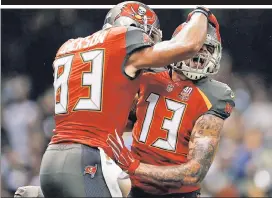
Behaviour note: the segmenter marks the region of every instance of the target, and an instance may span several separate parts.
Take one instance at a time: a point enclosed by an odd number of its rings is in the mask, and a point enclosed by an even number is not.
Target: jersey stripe
[[[202,90],[197,87],[198,90],[205,102],[208,109],[209,109],[213,106],[212,105],[210,101],[206,95],[201,91]]]

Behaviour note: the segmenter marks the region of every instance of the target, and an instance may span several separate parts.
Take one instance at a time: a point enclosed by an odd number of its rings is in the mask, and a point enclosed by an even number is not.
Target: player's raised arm
[[[174,62],[178,62],[192,57],[199,51],[203,44],[206,38],[207,31],[208,25],[208,21],[214,25],[219,32],[219,26],[215,16],[207,9],[202,8],[198,8],[191,12],[188,17],[188,23],[185,29],[177,34],[175,37],[170,40],[156,43],[153,47],[144,48],[133,53],[129,58],[125,65],[125,70],[127,74],[131,76],[139,69],[149,67],[162,67],[170,64]]]

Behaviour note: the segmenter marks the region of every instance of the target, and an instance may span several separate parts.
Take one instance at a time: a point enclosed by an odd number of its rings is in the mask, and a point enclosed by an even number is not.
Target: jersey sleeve
[[[213,80],[207,80],[210,82],[203,83],[205,84],[199,86],[200,90],[204,93],[205,97],[208,102],[210,107],[208,109],[204,114],[211,114],[219,117],[225,120],[227,118],[231,115],[232,110],[235,106],[234,98],[235,98],[234,94],[230,87],[226,84]]]
[[[131,26],[129,26],[126,33],[126,54],[129,55],[133,53],[135,51],[145,47],[149,47],[153,45],[155,45],[154,44],[151,38],[141,29]]]
[[[234,96],[233,92],[230,88],[223,90],[223,93],[217,95],[215,98],[211,108],[205,113],[208,114],[212,114],[217,116],[225,120],[225,119],[229,117],[232,111],[233,107],[235,107]]]
[[[126,46],[126,56],[123,65],[123,69],[122,69],[125,76],[131,80],[132,80],[139,76],[142,71],[140,70],[138,70],[136,74],[133,78],[127,75],[124,70],[124,66],[130,55],[134,52],[141,49],[146,47],[150,47],[154,45],[154,44],[151,38],[141,29],[131,26],[129,26],[126,32],[125,38]]]

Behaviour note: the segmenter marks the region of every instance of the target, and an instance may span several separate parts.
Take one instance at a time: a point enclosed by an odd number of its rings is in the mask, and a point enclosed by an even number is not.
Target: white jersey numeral
[[[54,67],[54,81],[55,99],[58,91],[59,89],[60,95],[60,100],[58,104],[55,100],[55,114],[63,114],[67,113],[68,99],[68,81],[74,55],[69,55],[71,56],[66,56],[58,59],[54,61],[53,65]],[[59,76],[58,77],[58,72],[61,66],[62,68],[63,66],[63,71],[61,75]]]
[[[91,51],[85,52],[81,54],[81,59],[82,57],[83,62],[90,62],[91,66],[91,72],[83,72],[82,77],[82,86],[89,86],[91,91],[89,98],[79,98],[73,110],[77,111],[82,110],[101,111],[103,82],[104,50],[93,50]],[[63,114],[67,113],[68,109],[67,110],[68,104],[68,95],[69,89],[68,82],[72,66],[73,60],[74,55],[70,55],[68,56],[62,57],[54,61],[54,79],[55,99],[59,89],[60,99],[59,103],[55,102],[55,114]],[[63,67],[62,75],[58,76],[59,67]]]
[[[177,142],[179,128],[181,124],[186,105],[182,103],[165,98],[167,109],[173,111],[173,115],[171,119],[163,118],[162,123],[163,121],[162,128],[168,131],[167,137],[166,140],[159,138],[150,146],[153,146],[162,149],[170,151],[175,151]],[[152,92],[146,100],[149,103],[148,106],[145,117],[140,135],[139,141],[143,142],[145,143],[147,139],[148,135],[149,132],[154,133],[156,133],[156,131],[149,131],[151,126],[154,115],[155,110],[160,97],[159,95],[153,93]]]

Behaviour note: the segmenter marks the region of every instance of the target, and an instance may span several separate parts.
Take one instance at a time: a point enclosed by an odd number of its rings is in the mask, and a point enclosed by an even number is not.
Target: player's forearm
[[[163,67],[172,63],[177,62],[191,58],[196,55],[203,45],[205,41],[207,34],[208,22],[207,18],[204,14],[198,13],[194,13],[189,22],[184,27],[175,37],[170,40],[165,41],[157,43],[152,47],[142,49],[132,54],[127,62],[125,72],[128,74],[134,74],[139,69],[146,68],[150,68]]]
[[[222,119],[212,115],[203,115],[197,121],[192,132],[191,137],[189,144],[188,162],[180,165],[170,166],[157,166],[145,164],[141,163],[139,167],[136,169],[135,174],[150,182],[163,186],[167,185],[167,186],[175,188],[180,187],[183,185],[194,185],[198,184],[203,180],[209,169],[211,165],[217,149],[220,138],[220,131],[223,126],[223,121]]]
[[[205,41],[207,34],[207,29],[208,25],[207,18],[204,14],[199,13],[195,13],[190,20],[178,34],[170,40],[161,42],[154,45],[153,50],[150,54],[153,53],[153,57],[160,56],[158,58],[149,62],[148,67],[159,67],[171,64],[172,63],[177,62],[191,58],[197,54],[203,45]]]
[[[174,188],[180,186],[180,182],[175,181],[174,177],[177,175],[173,174],[174,170],[172,168],[170,173],[169,174],[169,170],[167,174],[165,174],[165,167],[161,167],[147,164],[141,163],[139,167],[136,169],[135,174],[136,175],[140,177],[141,177],[142,180],[145,180],[145,182],[154,184],[160,187],[167,187]]]
[[[181,165],[164,167],[166,166],[161,167],[147,164],[141,164],[135,173],[137,175],[148,182],[153,183],[159,186],[164,187],[175,188],[179,188],[183,185],[193,185],[197,184],[201,181],[205,174],[204,167],[199,164],[199,163],[194,162],[190,162]]]
[[[181,57],[184,60],[193,56],[200,50],[204,43],[206,39],[208,26],[208,22],[207,17],[203,14],[199,13],[195,13],[187,24],[187,25],[184,26],[183,30],[178,33],[175,37],[170,40],[170,42],[174,44],[177,52],[181,51],[182,57],[177,56],[177,60],[174,62],[179,61],[180,61]],[[184,48],[187,48],[187,56],[189,57],[183,57],[186,55],[182,52],[184,52]]]

